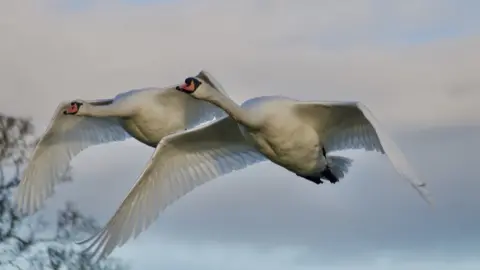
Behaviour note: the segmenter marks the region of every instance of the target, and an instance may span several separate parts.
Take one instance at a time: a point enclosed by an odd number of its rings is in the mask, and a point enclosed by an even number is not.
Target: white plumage
[[[203,101],[196,100],[175,90],[175,86],[161,88],[147,88],[129,91],[118,95],[113,99],[106,100],[84,101],[77,100],[73,106],[70,102],[64,102],[59,105],[49,125],[32,154],[31,159],[24,173],[16,194],[16,201],[18,209],[23,213],[31,214],[37,211],[46,199],[53,194],[55,185],[62,179],[72,158],[88,147],[105,143],[124,140],[131,137],[154,148],[162,138],[172,133],[194,127],[199,124],[225,115],[223,111],[215,106]],[[214,78],[206,71],[201,71],[198,75],[216,87],[223,89]],[[64,115],[65,110],[76,115]]]
[[[338,150],[363,148],[370,151],[374,150],[387,155],[401,175],[429,202],[428,192],[425,188],[425,184],[417,179],[403,155],[380,127],[378,122],[363,104],[356,102],[303,102],[280,96],[252,98],[239,106],[229,98],[197,76],[193,78],[188,78],[178,90],[189,94],[198,99],[207,101],[225,110],[229,115],[204,126],[167,136],[159,143],[148,165],[115,214],[100,232],[79,244],[89,244],[86,250],[90,252],[92,257],[101,258],[111,253],[115,247],[123,245],[129,238],[135,237],[149,226],[157,217],[159,212],[180,197],[202,184],[217,177],[265,160],[269,160],[303,177],[322,178],[322,172],[328,168],[339,180],[343,177],[351,164],[351,159],[337,156],[325,156],[322,152],[323,147],[327,152]]]

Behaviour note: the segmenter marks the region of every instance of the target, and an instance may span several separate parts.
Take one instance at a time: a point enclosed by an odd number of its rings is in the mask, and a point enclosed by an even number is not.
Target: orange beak
[[[179,88],[185,91],[192,92],[196,89],[194,89],[194,84],[193,82],[188,85],[185,83],[179,86]]]
[[[76,113],[78,110],[78,106],[75,104],[71,105],[67,110],[66,109],[67,113]]]

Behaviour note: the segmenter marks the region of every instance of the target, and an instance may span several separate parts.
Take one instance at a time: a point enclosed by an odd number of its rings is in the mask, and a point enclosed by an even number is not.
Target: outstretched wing
[[[233,171],[242,169],[252,164],[265,160],[264,156],[246,142],[236,122],[229,117],[225,117],[208,125],[200,126],[194,129],[165,137],[158,145],[144,171],[115,214],[101,231],[92,237],[79,243],[80,244],[90,243],[85,252],[91,252],[91,257],[99,259],[110,254],[116,246],[122,246],[129,238],[134,237],[147,228],[167,206],[197,187],[208,181]]]
[[[357,102],[299,102],[296,106],[299,113],[319,131],[319,134],[323,134],[324,146],[327,151],[343,150],[350,149],[364,149],[368,151],[377,151],[387,156],[399,174],[411,184],[427,202],[431,204],[431,200],[425,182],[419,180],[402,152],[388,134],[381,126],[379,122],[367,107],[361,103]]]
[[[125,140],[129,136],[120,125],[116,118],[98,118],[68,115],[64,115],[63,111],[70,103],[64,102],[58,106],[54,115],[46,131],[40,139],[33,152],[23,177],[18,187],[16,195],[16,200],[17,208],[22,212],[26,214],[32,214],[38,210],[47,198],[52,195],[56,184],[59,183],[67,170],[71,159],[87,147],[113,141],[118,141]],[[111,99],[101,101],[91,101],[90,103],[98,106],[111,103]]]

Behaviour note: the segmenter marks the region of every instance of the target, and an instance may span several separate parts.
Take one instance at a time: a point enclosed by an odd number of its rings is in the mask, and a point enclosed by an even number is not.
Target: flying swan
[[[122,141],[132,136],[142,143],[155,148],[160,140],[169,134],[191,128],[201,123],[226,115],[221,109],[207,102],[197,100],[175,90],[175,86],[160,88],[146,88],[134,90],[118,94],[115,98],[106,100],[62,102],[58,107],[46,131],[40,139],[32,154],[31,159],[24,173],[16,194],[16,206],[22,213],[33,214],[40,208],[45,200],[53,194],[55,185],[59,183],[68,168],[71,159],[88,147],[115,141]],[[226,95],[226,93],[221,86],[208,72],[203,70],[197,75]]]
[[[420,194],[430,204],[430,199],[424,182],[418,181],[404,157],[397,147],[380,128],[378,123],[369,110],[363,104],[356,102],[305,102],[279,96],[259,97],[248,100],[239,106],[228,97],[198,76],[188,78],[177,89],[197,99],[209,102],[225,110],[228,115],[207,125],[167,136],[161,140],[153,154],[149,163],[114,215],[100,232],[77,244],[88,244],[84,251],[90,253],[90,258],[95,260],[108,256],[116,246],[121,246],[129,239],[136,236],[148,227],[167,206],[196,187],[217,177],[268,159],[299,176],[317,184],[322,184],[324,179],[332,183],[338,182],[346,174],[352,160],[337,156],[326,156],[330,151],[362,148],[368,151],[377,151],[388,156],[397,170]]]

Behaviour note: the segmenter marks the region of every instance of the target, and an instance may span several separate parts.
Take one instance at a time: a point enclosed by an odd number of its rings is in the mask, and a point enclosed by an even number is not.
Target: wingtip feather
[[[425,200],[430,207],[434,207],[435,206],[433,198],[431,195],[431,194],[427,188],[425,183],[423,183],[421,184],[413,185],[413,186],[417,191],[419,193],[423,200]]]

